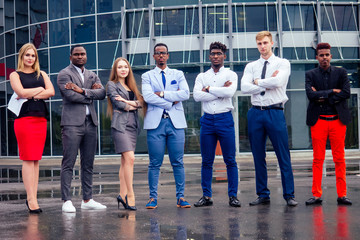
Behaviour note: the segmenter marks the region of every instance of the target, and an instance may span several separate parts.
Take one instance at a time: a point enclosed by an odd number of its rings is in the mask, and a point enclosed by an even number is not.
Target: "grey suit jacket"
[[[130,101],[128,91],[122,86],[120,82],[114,83],[116,82],[109,81],[106,86],[107,97],[109,98],[112,104],[113,108],[113,114],[111,123],[111,127],[121,132],[125,132],[127,123],[128,121],[129,109],[129,105],[124,102],[115,100],[115,96],[119,95],[125,99]],[[135,116],[137,128],[137,133],[139,134],[141,129],[139,126],[138,112],[136,109]],[[136,97],[135,95],[135,100],[137,100]]]
[[[97,75],[91,71],[85,69],[84,74],[84,83],[82,82],[81,77],[75,68],[71,63],[70,65],[59,72],[57,79],[57,84],[62,96],[63,100],[62,116],[61,121],[61,126],[78,126],[82,125],[85,121],[86,115],[86,106],[88,106],[91,116],[93,123],[97,126],[98,124],[97,117],[94,105],[94,100],[101,100],[105,98],[106,91],[102,85],[102,89],[91,89],[92,85],[95,83],[101,84],[101,82]],[[81,88],[85,89],[85,95],[76,92],[72,90],[65,89],[65,83],[72,82]]]

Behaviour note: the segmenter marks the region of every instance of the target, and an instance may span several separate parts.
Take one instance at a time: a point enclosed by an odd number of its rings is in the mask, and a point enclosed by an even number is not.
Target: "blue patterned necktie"
[[[267,65],[268,61],[265,61],[264,64],[261,75],[261,79],[264,79],[265,77]],[[265,94],[265,91],[263,91],[259,94],[262,96],[266,95]]]
[[[162,77],[162,81],[164,86],[164,90],[166,86],[166,80],[164,72],[165,71],[161,71]]]

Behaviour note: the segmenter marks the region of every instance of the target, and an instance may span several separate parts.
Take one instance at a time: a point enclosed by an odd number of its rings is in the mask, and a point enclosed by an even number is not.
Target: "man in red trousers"
[[[325,158],[326,144],[328,137],[330,141],[335,169],[337,194],[338,196],[337,201],[339,205],[351,205],[352,203],[346,196],[346,174],[345,153],[344,151],[345,145],[346,125],[351,121],[350,112],[347,105],[347,101],[350,97],[350,84],[347,75],[347,71],[343,68],[334,67],[329,64],[332,58],[331,51],[331,46],[327,43],[318,43],[316,51],[316,58],[319,63],[319,67],[306,72],[306,80],[305,87],[307,96],[310,102],[307,111],[307,124],[311,129],[311,134],[313,149],[313,181],[312,190],[313,196],[306,201],[306,205],[314,205],[322,203],[322,187],[321,189],[323,163]]]

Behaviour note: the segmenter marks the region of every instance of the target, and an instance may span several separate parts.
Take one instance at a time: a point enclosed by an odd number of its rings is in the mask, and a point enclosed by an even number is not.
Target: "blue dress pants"
[[[273,109],[263,110],[252,108],[248,112],[247,119],[248,117],[248,130],[250,143],[254,161],[256,176],[256,192],[259,197],[269,198],[270,191],[267,187],[267,182],[268,178],[267,174],[266,157],[266,144],[267,136],[269,136],[275,151],[281,172],[281,176],[283,191],[283,195],[284,199],[293,198],[294,196],[294,182],[290,156],[288,141],[288,134],[283,110],[279,109]]]
[[[214,161],[217,142],[219,140],[221,147],[224,160],[227,168],[228,184],[228,197],[237,196],[238,184],[238,169],[235,156],[236,155],[234,121],[231,112],[225,112],[227,113],[213,114],[209,114],[205,113],[200,120],[200,143],[202,159],[201,178],[201,184],[203,191],[203,196],[212,197],[212,191],[211,187]]]
[[[177,199],[184,197],[185,179],[185,175],[183,163],[184,148],[185,138],[185,133],[184,129],[176,129],[169,118],[165,119],[161,119],[159,126],[155,129],[151,129],[147,131],[147,140],[149,156],[150,159],[148,169],[148,179],[150,194],[150,198],[157,199],[158,195],[157,196],[158,185],[160,170],[161,165],[162,165],[166,147],[167,147],[169,156],[170,162],[172,166],[175,180],[176,188],[176,195]]]

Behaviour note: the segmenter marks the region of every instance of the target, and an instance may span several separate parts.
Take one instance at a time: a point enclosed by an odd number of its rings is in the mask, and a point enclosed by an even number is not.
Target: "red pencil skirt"
[[[46,118],[42,117],[23,117],[15,120],[14,125],[14,129],[18,144],[20,160],[41,160],[44,148],[46,138],[47,130],[47,122]]]

